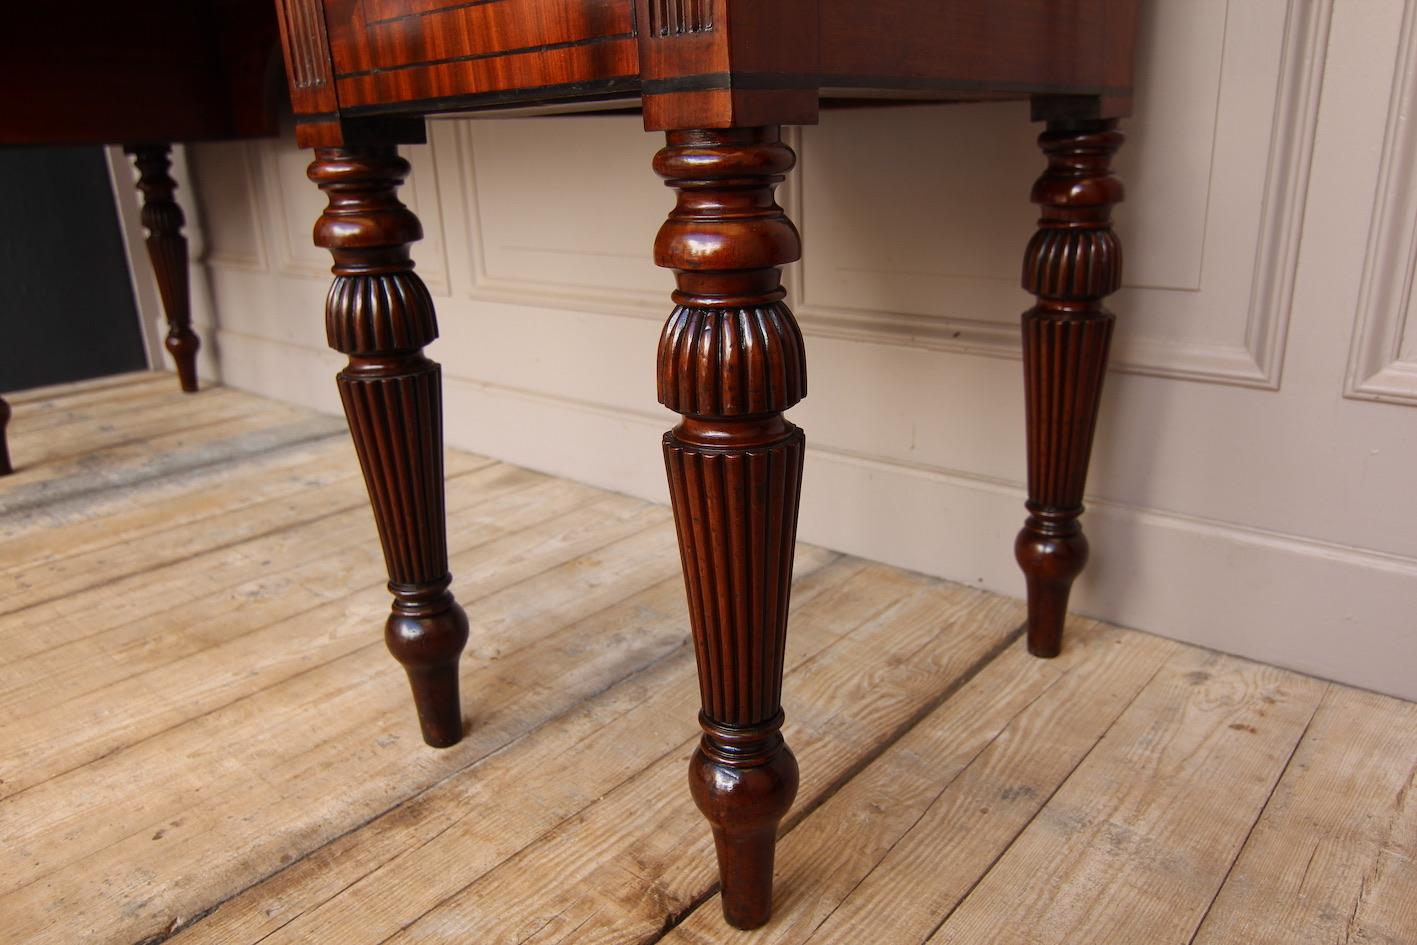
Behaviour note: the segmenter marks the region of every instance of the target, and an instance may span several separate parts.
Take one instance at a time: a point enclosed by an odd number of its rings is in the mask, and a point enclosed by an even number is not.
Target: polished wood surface
[[[521,106],[590,108],[619,104],[643,108],[649,130],[747,126],[813,121],[822,102],[1015,99],[1046,95],[1069,100],[1078,117],[1116,117],[1130,112],[1137,0],[948,0],[927,5],[898,0],[863,5],[853,0],[783,0],[773,4],[709,0],[491,0],[473,3],[450,0],[281,0],[281,26],[301,145],[361,143],[375,133],[398,138],[418,131],[391,128],[390,117]]]
[[[447,456],[450,551],[478,619],[477,658],[461,661],[477,722],[457,748],[430,752],[413,732],[405,688],[367,622],[387,607],[386,576],[343,421],[229,389],[209,390],[211,422],[175,436],[173,426],[201,419],[167,375],[144,374],[16,395],[17,446],[53,457],[0,482],[0,704],[7,736],[0,743],[0,911],[7,945],[164,942],[176,945],[460,945],[494,943],[901,945],[1028,941],[1045,945],[1275,945],[1416,942],[1417,705],[1076,618],[1059,659],[1033,660],[1018,644],[1022,602],[802,545],[798,547],[785,663],[790,737],[805,776],[778,845],[778,908],[768,928],[741,935],[724,929],[709,831],[685,794],[684,767],[700,737],[694,648],[687,644],[674,527],[668,508],[451,450]]]
[[[806,357],[802,334],[784,300],[780,267],[800,258],[800,239],[772,194],[796,160],[775,127],[668,133],[667,146],[656,155],[654,167],[679,196],[655,243],[655,262],[676,274],[675,308],[664,329],[658,351],[658,400],[685,418],[663,440],[700,678],[703,738],[690,763],[690,784],[696,803],[712,825],[722,878],[725,918],[737,928],[757,928],[770,918],[774,847],[779,823],[790,807],[798,787],[798,764],[782,738],[781,696],[789,600],[805,442],[803,433],[782,416],[806,395]]]
[[[798,235],[771,195],[795,160],[778,136],[779,125],[813,122],[824,105],[921,101],[1028,100],[1050,130],[1043,143],[1051,166],[1034,192],[1044,217],[1027,257],[1025,283],[1040,299],[1023,324],[1028,391],[1030,515],[1016,550],[1029,584],[1029,648],[1039,656],[1057,655],[1069,588],[1086,559],[1078,520],[1111,323],[1100,302],[1121,276],[1107,214],[1121,194],[1105,163],[1121,140],[1112,123],[1131,110],[1138,0],[943,0],[928,5],[900,0],[779,0],[278,0],[289,86],[302,147],[368,149],[424,140],[425,117],[501,109],[526,114],[637,107],[647,130],[669,133],[655,166],[679,196],[655,246],[656,262],[674,271],[679,291],[658,352],[659,400],[684,417],[664,443],[701,685],[703,738],[691,764],[691,788],[716,840],[728,922],[754,928],[770,918],[774,837],[797,789],[798,769],[779,732],[782,658],[804,439],[782,414],[805,395],[805,345],[780,290],[779,267],[799,257]],[[425,492],[421,479],[391,462],[374,500],[409,507]],[[401,423],[398,405],[381,401],[363,423]],[[366,465],[389,452],[365,444]],[[411,357],[424,340],[396,349]],[[375,221],[351,220],[350,234]]]
[[[418,218],[398,200],[397,189],[411,169],[391,146],[318,149],[308,174],[330,201],[315,229],[315,243],[331,251],[335,278],[326,305],[327,340],[332,348],[348,356],[348,366],[337,376],[340,394],[378,524],[394,604],[384,630],[387,646],[408,674],[424,740],[434,748],[453,745],[463,736],[456,663],[468,639],[468,620],[449,590],[444,489],[440,366],[425,357],[422,349],[438,337],[433,300],[409,258],[409,246],[423,236]]]
[[[1015,545],[1016,557],[1026,577],[1029,604],[1028,647],[1035,656],[1052,657],[1059,653],[1071,586],[1088,561],[1088,545],[1079,521],[1114,321],[1102,301],[1121,286],[1123,249],[1111,225],[1111,208],[1123,199],[1122,182],[1111,172],[1111,159],[1124,140],[1113,121],[1051,122],[1038,141],[1049,162],[1031,197],[1041,210],[1040,225],[1025,254],[1022,286],[1037,297],[1037,304],[1022,317],[1028,468],[1028,517]]]

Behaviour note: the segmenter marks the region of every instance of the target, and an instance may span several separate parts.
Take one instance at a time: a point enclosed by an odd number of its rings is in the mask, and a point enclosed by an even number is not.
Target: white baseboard
[[[1417,699],[1417,626],[1417,560],[1154,510],[1092,500],[1084,519],[1093,558],[1074,591],[1072,609],[1082,614],[1408,699]],[[1024,517],[1022,485],[813,447],[809,446],[799,536],[805,541],[1013,596],[1022,596],[1022,580],[1012,557],[1012,541]],[[445,425],[448,445],[658,502],[667,501],[658,439],[674,418],[579,402],[446,375]],[[340,410],[332,377],[343,361],[339,355],[225,331],[221,334],[222,372],[228,384],[329,412]]]

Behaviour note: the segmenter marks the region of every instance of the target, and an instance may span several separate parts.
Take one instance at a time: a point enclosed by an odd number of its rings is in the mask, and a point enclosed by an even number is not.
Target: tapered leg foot
[[[449,662],[423,667],[405,667],[410,684],[423,740],[431,747],[442,748],[458,744],[464,733],[462,724],[457,659]]]
[[[774,860],[778,828],[796,796],[799,778],[797,761],[779,734],[770,727],[735,731],[701,718],[705,733],[692,759],[689,774],[691,792],[697,806],[711,824],[721,880],[721,903],[727,923],[742,930],[762,927],[771,917]]]
[[[385,639],[391,653],[405,669],[411,688],[423,738],[431,747],[447,747],[457,743],[463,734],[459,689],[458,662],[469,636],[468,620],[462,608],[445,589],[431,594],[420,594],[418,589],[391,588],[396,597],[393,611],[386,624]]]
[[[1050,164],[1033,189],[1033,199],[1041,208],[1039,227],[1025,255],[1023,286],[1037,297],[1037,304],[1022,317],[1028,464],[1029,515],[1015,543],[1016,558],[1025,575],[1028,598],[1028,652],[1044,658],[1059,655],[1071,588],[1087,562],[1089,549],[1079,519],[1114,322],[1102,301],[1120,286],[1122,253],[1110,219],[1111,208],[1124,197],[1121,184],[1111,171],[1109,162],[1123,141],[1113,121],[1052,121],[1038,141]]]
[[[781,738],[781,695],[788,609],[804,447],[804,434],[782,415],[806,394],[805,350],[800,331],[784,300],[779,267],[800,257],[798,235],[773,198],[773,189],[796,160],[774,128],[668,132],[668,146],[655,157],[655,169],[679,191],[678,203],[656,242],[656,263],[676,271],[676,307],[664,328],[658,354],[659,401],[684,418],[664,439],[664,453],[683,566],[701,690],[703,738],[689,768],[693,798],[710,823],[718,855],[724,915],[731,925],[746,929],[769,920],[776,833],[797,792],[797,763]]]
[[[1088,554],[1088,542],[1074,521],[1072,534],[1062,535],[1050,534],[1050,524],[1046,518],[1031,516],[1018,537],[1015,546],[1016,558],[1025,575],[1028,601],[1027,646],[1029,653],[1041,659],[1059,656],[1071,587],[1085,565]]]
[[[168,326],[164,346],[174,361],[182,391],[190,393],[198,391],[196,359],[201,342],[191,327],[187,240],[183,234],[184,216],[174,197],[176,183],[170,175],[170,148],[166,145],[152,146],[130,146],[125,149],[133,158],[140,175],[137,187],[144,197],[141,218],[147,233],[146,245],[157,281]]]
[[[423,235],[417,217],[397,200],[396,192],[410,168],[390,145],[318,149],[308,174],[328,196],[329,205],[315,228],[316,243],[332,251],[335,279],[325,303],[328,344],[350,358],[336,380],[374,511],[394,599],[385,630],[386,644],[408,675],[424,740],[433,747],[449,747],[462,737],[457,664],[468,637],[468,619],[450,594],[444,498],[441,375],[438,365],[423,355],[423,348],[438,336],[432,298],[413,269],[408,246]]]
[[[199,389],[196,359],[200,344],[198,336],[189,329],[184,331],[170,332],[164,340],[164,347],[173,359],[178,374],[180,390],[187,393],[196,393]]]

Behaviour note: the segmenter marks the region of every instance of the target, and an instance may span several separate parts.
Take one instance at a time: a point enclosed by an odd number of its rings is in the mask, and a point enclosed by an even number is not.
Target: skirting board
[[[1092,500],[1083,521],[1092,545],[1092,560],[1074,591],[1072,609],[1081,614],[1408,699],[1417,699],[1417,636],[1410,619],[1417,610],[1417,561],[1158,511]],[[1012,557],[1012,541],[1024,516],[1022,486],[810,447],[811,430],[799,537],[805,541],[1006,594],[1022,596],[1022,580]],[[668,501],[658,441],[675,419],[582,403],[445,376],[445,422],[448,445],[661,503]],[[222,375],[226,384],[332,413],[340,410],[332,377],[343,362],[338,355],[224,331],[220,337]],[[314,358],[329,370],[311,370]]]

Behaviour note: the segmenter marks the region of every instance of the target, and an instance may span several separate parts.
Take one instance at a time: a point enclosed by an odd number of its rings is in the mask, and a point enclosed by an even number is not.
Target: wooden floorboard
[[[1294,942],[1372,943],[1382,945],[1417,942],[1417,751],[1417,704],[1331,685],[1294,757],[1194,940],[1196,945],[1245,942],[1251,945],[1287,945]]]
[[[948,943],[1011,940],[1023,943],[1110,943],[1130,941],[1164,944],[1189,943],[1305,732],[1325,685],[1277,669],[1187,648],[1158,673],[998,861],[927,942]]]
[[[5,400],[13,406],[40,404],[45,409],[52,409],[75,397],[84,398],[102,397],[105,392],[115,392],[134,386],[157,387],[162,385],[178,391],[177,375],[166,372],[145,370],[119,374],[106,377],[67,382],[6,393]]]
[[[663,939],[673,943],[923,942],[1029,823],[1178,646],[1162,640],[1080,622],[1068,627],[1069,645],[1058,660],[1034,660],[1020,647],[1011,647],[785,837],[779,851],[777,915],[769,930],[726,935],[716,897]]]
[[[685,790],[685,768],[696,737],[697,690],[672,527],[666,508],[464,454],[448,453],[448,522],[454,588],[473,622],[461,673],[469,736],[445,752],[421,744],[403,676],[381,644],[386,579],[361,481],[342,423],[228,389],[183,396],[170,375],[141,373],[11,395],[19,472],[0,483],[0,942],[251,945],[426,943],[814,943],[1132,943],[1190,945],[1417,942],[1417,706],[1086,620],[1072,621],[1062,657],[1036,661],[1018,644],[1019,602],[811,547],[798,548],[784,704],[804,780],[780,842],[775,920],[753,934],[729,931],[720,916],[709,832]]]
[[[197,477],[216,483],[224,473],[251,457],[296,447],[343,432],[343,423],[333,418],[296,414],[284,422],[273,422],[268,416],[247,416],[84,455],[46,467],[17,466],[15,473],[0,484],[0,539],[10,539],[89,519],[95,514],[157,502],[174,487]]]

